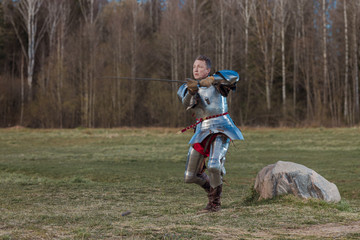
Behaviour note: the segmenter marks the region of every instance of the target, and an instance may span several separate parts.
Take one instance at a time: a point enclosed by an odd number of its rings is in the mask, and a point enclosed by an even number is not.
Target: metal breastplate
[[[197,94],[191,96],[187,91],[187,87],[184,83],[179,89],[177,94],[180,100],[187,107],[195,112],[196,118],[200,119],[201,118],[206,119],[197,124],[196,127],[195,133],[188,144],[201,143],[208,135],[217,133],[221,133],[227,136],[232,140],[244,140],[241,132],[236,126],[228,114],[208,119],[204,118],[228,112],[228,109],[226,97],[224,97],[218,92],[214,86],[207,87],[200,87]],[[192,101],[195,97],[197,101]],[[197,103],[192,106],[192,102]]]
[[[197,105],[193,109],[197,118],[203,118],[215,115],[224,113],[228,111],[227,101],[226,97],[224,97],[218,92],[214,86],[209,86],[211,87],[200,87],[198,91],[198,101]]]

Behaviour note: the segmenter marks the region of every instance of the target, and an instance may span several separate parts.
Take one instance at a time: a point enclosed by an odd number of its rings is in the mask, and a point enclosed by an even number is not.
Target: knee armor
[[[195,183],[201,186],[206,182],[207,178],[206,174],[203,173],[204,161],[204,157],[192,147],[189,148],[188,156],[185,169],[184,178],[185,183]]]
[[[215,188],[216,187],[222,184],[222,176],[226,174],[226,171],[224,166],[226,158],[225,158],[228,148],[229,148],[230,140],[227,136],[223,135],[218,135],[215,139],[211,145],[210,152],[209,160],[208,163],[208,167],[210,182],[211,187]]]

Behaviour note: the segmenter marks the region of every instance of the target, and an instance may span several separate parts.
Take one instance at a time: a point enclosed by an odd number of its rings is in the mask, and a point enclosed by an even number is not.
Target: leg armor
[[[227,136],[220,134],[222,135],[218,135],[212,143],[210,147],[210,154],[208,163],[208,167],[210,182],[211,188],[215,188],[222,184],[222,176],[226,173],[224,165],[225,163],[225,156],[229,147],[230,141],[230,140]]]
[[[185,169],[185,172],[184,177],[185,183],[195,183],[203,187],[205,183],[209,181],[207,176],[204,172],[204,157],[191,146],[189,149],[187,161]]]

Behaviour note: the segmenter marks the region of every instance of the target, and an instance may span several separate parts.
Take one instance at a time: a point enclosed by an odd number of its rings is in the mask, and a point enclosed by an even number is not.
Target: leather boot
[[[208,197],[209,201],[206,207],[200,211],[198,212],[200,213],[217,212],[221,210],[221,201],[222,185],[217,186],[219,187],[214,188],[210,187],[210,191],[208,193]]]
[[[222,184],[217,187],[213,189],[213,188],[211,189],[212,199],[212,206],[211,211],[213,212],[217,212],[221,210],[221,198],[222,188]]]
[[[206,191],[208,198],[208,202],[207,206],[202,210],[206,210],[207,211],[211,209],[211,207],[212,197],[210,193],[212,188],[211,187],[209,181],[208,181],[201,187]]]
[[[207,178],[207,181],[202,185],[200,186],[206,191],[208,198],[208,203],[206,207],[198,212],[198,214],[203,213],[209,212],[212,207],[212,200],[211,189],[212,189],[208,180]]]

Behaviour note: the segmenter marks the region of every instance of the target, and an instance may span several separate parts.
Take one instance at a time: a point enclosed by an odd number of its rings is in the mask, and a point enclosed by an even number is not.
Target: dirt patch
[[[315,225],[296,229],[269,229],[267,232],[266,230],[250,232],[245,229],[229,229],[221,228],[223,234],[217,234],[215,239],[237,239],[240,235],[242,238],[240,239],[278,239],[279,236],[289,236],[293,239],[303,239],[306,237],[315,237],[316,239],[329,238],[334,238],[344,237],[350,234],[360,234],[360,220],[355,222],[347,223],[348,224],[332,223]],[[224,234],[226,232],[229,234]]]
[[[337,237],[344,236],[348,234],[356,233],[360,233],[360,221],[355,221],[357,222],[345,223],[347,224],[333,223],[323,224],[306,227],[297,229],[287,229],[286,232],[287,234],[301,236],[306,236],[327,237]]]

